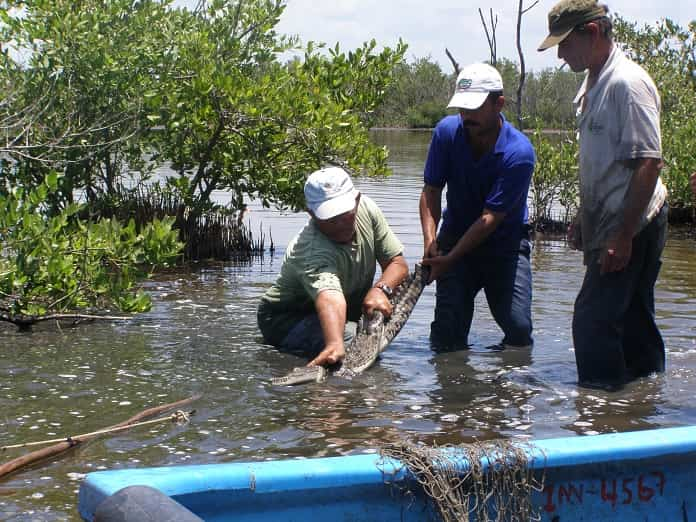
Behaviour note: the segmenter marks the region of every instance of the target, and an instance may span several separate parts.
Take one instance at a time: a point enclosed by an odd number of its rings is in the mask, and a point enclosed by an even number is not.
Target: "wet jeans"
[[[667,203],[656,217],[633,239],[631,260],[623,271],[600,275],[599,251],[592,252],[587,258],[587,266],[583,284],[575,302],[573,321],[573,337],[579,381],[581,385],[611,389],[619,388],[630,380],[656,372],[665,371],[665,346],[655,321],[654,302],[654,287],[661,265],[661,256],[666,241],[667,225]]]
[[[312,314],[307,316],[295,325],[278,347],[280,350],[312,358],[317,355],[323,350],[325,346],[323,334],[320,322],[317,314]],[[344,330],[344,346],[348,345],[354,336],[357,328],[357,323],[348,321]]]
[[[475,296],[483,288],[492,315],[504,334],[503,343],[507,345],[528,346],[532,344],[532,322],[531,318],[532,278],[530,262],[530,244],[528,239],[522,238],[518,250],[510,249],[505,252],[480,247],[460,260],[456,266],[437,280],[435,316],[431,326],[430,338],[432,347],[436,351],[468,348],[468,337],[473,317]],[[444,253],[449,252],[456,242],[440,237],[438,241],[439,247]]]

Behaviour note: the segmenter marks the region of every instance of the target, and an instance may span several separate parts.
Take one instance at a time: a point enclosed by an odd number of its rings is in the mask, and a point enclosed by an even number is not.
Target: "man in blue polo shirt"
[[[437,280],[435,313],[430,335],[433,350],[447,350],[467,347],[476,293],[484,289],[491,313],[505,335],[502,342],[489,348],[532,347],[531,299],[532,293],[527,197],[535,160],[533,147],[527,138],[506,121],[501,113],[504,103],[502,78],[496,69],[486,64],[478,63],[465,67],[458,76],[456,90],[447,108],[459,108],[459,114],[444,117],[434,129],[424,173],[424,186],[420,199],[420,212],[424,241],[424,265],[431,267],[431,280]],[[442,191],[446,187],[446,206],[439,231]]]

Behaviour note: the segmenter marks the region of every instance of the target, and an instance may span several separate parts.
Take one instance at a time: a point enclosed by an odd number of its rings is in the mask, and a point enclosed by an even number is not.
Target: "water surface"
[[[502,338],[488,311],[483,293],[478,298],[469,351],[436,355],[428,347],[428,332],[434,304],[433,287],[427,288],[407,324],[376,366],[352,381],[335,378],[324,383],[291,388],[271,387],[267,381],[303,361],[263,345],[255,325],[255,309],[258,298],[277,276],[285,244],[307,219],[303,214],[283,214],[253,206],[249,216],[253,229],[271,230],[277,249],[274,255],[246,265],[197,265],[190,271],[160,275],[147,285],[154,299],[154,310],[129,322],[87,324],[61,330],[45,323],[28,335],[0,325],[0,446],[88,432],[123,420],[144,409],[200,393],[191,422],[184,426],[166,424],[135,429],[96,440],[47,464],[23,471],[0,483],[0,520],[77,520],[76,493],[83,475],[97,469],[343,455],[376,451],[380,445],[403,438],[440,444],[497,438],[544,438],[696,424],[696,410],[691,403],[696,393],[696,273],[696,243],[692,238],[668,240],[656,298],[658,320],[667,344],[667,372],[641,380],[614,394],[578,389],[570,331],[572,305],[583,275],[581,256],[559,241],[535,241],[533,250],[535,347],[532,352],[489,352],[484,348]],[[385,180],[358,180],[357,187],[379,203],[406,248],[405,254],[411,266],[421,258],[422,246],[417,206],[428,132],[375,132],[375,139],[390,146],[394,176]],[[2,462],[21,455],[15,450],[3,453]]]

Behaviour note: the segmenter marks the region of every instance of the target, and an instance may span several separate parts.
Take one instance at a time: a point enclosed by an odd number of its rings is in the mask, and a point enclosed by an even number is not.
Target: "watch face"
[[[390,298],[393,292],[391,288],[391,287],[386,284],[382,283],[378,284],[378,288],[379,288]]]

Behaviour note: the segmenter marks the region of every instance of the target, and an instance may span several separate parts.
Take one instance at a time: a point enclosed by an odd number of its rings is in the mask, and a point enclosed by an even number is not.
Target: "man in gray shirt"
[[[558,56],[576,72],[587,70],[587,75],[576,97],[580,149],[579,154],[580,202],[579,223],[568,232],[572,243],[583,250],[586,272],[582,287],[575,303],[573,321],[573,338],[580,385],[616,390],[632,379],[665,370],[665,350],[663,340],[655,322],[654,305],[654,287],[660,268],[667,227],[666,190],[659,176],[662,165],[660,126],[660,97],[654,83],[646,71],[627,57],[613,42],[612,26],[607,7],[594,0],[562,0],[551,9],[548,16],[550,34],[539,47],[540,52],[558,44]]]

